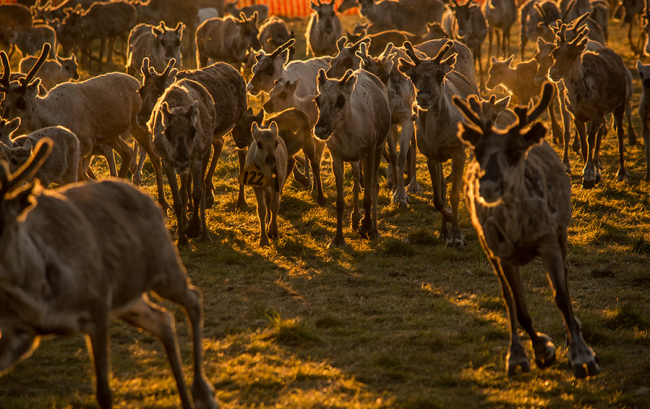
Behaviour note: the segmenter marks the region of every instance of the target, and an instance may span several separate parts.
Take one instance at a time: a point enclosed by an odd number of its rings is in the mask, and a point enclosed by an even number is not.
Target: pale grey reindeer
[[[29,160],[33,153],[34,148],[43,138],[49,138],[53,144],[51,153],[43,163],[39,170],[35,173],[34,177],[40,180],[46,189],[52,183],[56,183],[61,186],[78,182],[79,141],[75,134],[61,126],[44,128],[23,136],[19,136],[11,140],[11,145],[0,141],[0,160],[5,159],[10,171],[15,172]],[[14,131],[20,126],[20,118],[15,118],[13,126]]]
[[[296,96],[296,91],[301,81],[301,77],[294,81],[287,81],[282,78],[276,81],[274,88],[270,92],[268,101],[263,105],[263,109],[270,114],[278,114],[274,116],[279,126],[281,136],[284,128],[289,128],[289,124],[285,125],[277,116],[296,110],[300,111],[307,119],[307,125],[310,130],[314,127],[318,118],[318,109],[315,102],[316,95],[307,96],[303,98]],[[311,137],[313,133],[309,132],[310,141],[305,139],[300,149],[302,149],[308,159],[314,174],[314,180],[317,190],[318,197],[317,202],[319,206],[325,206],[326,199],[323,191],[321,173],[321,163],[324,150],[326,145],[323,141]],[[287,142],[287,138],[283,138],[289,150],[289,155],[292,156],[298,151],[291,148],[291,143]],[[300,129],[299,125],[294,123],[294,128]],[[270,123],[266,120],[264,124]]]
[[[225,13],[234,16],[240,16],[242,12],[247,18],[251,18],[256,11],[259,17],[259,21],[263,22],[267,20],[269,16],[269,6],[266,4],[254,4],[247,6],[241,8],[237,7],[238,1],[231,2],[226,0],[225,7]]]
[[[0,80],[0,91],[5,92],[5,97],[0,106],[5,117],[9,119],[21,118],[21,128],[28,133],[45,127],[61,125],[69,129],[79,138],[81,159],[78,179],[84,179],[92,157],[93,148],[106,143],[117,150],[123,158],[119,176],[126,177],[132,157],[132,152],[122,139],[122,135],[130,133],[145,150],[151,159],[156,175],[159,201],[164,210],[170,207],[165,200],[159,157],[154,150],[150,135],[136,123],[136,114],[140,109],[141,99],[137,92],[140,84],[135,78],[122,73],[110,73],[81,82],[65,83],[58,85],[44,95],[39,95],[40,79],[34,79],[49,52],[49,44],[46,44],[37,62],[25,78],[10,83],[9,78],[11,70],[7,56],[4,52],[0,53],[5,72]]]
[[[257,26],[258,16],[255,12],[252,17],[248,18],[242,13],[238,19],[231,16],[207,20],[198,27],[196,33],[197,63],[197,67],[200,68],[207,66],[210,59],[220,62],[225,62],[230,64],[239,69],[245,61],[248,52],[251,47],[256,50],[261,48],[258,38],[259,32]]]
[[[182,64],[181,57],[181,44],[185,27],[184,23],[180,23],[173,29],[168,28],[162,20],[158,26],[153,26],[146,24],[140,24],[132,29],[129,35],[128,42],[128,53],[126,65],[126,73],[133,76],[140,72],[144,58],[149,58],[149,62],[151,66],[160,71],[164,70],[170,60],[174,59],[180,68]]]
[[[646,165],[646,173],[645,180],[650,182],[650,127],[648,122],[650,119],[650,64],[643,65],[640,60],[637,60],[637,70],[640,76],[642,88],[639,105],[639,115],[642,125],[642,134],[644,141],[644,145]]]
[[[543,369],[556,362],[555,347],[550,337],[536,330],[528,310],[523,278],[519,268],[539,256],[543,260],[554,296],[555,302],[563,317],[569,343],[569,361],[575,377],[582,378],[600,373],[594,352],[583,339],[578,319],[574,315],[568,288],[566,259],[568,243],[568,228],[571,218],[571,183],[557,154],[544,139],[546,128],[540,123],[533,123],[551,101],[553,90],[548,83],[538,105],[530,112],[524,107],[515,108],[519,122],[504,130],[497,130],[492,126],[492,122],[473,110],[457,96],[454,101],[468,119],[459,127],[458,138],[474,152],[466,174],[466,198],[472,221],[482,247],[500,282],[510,325],[510,341],[506,358],[506,371],[509,376],[515,375],[519,367],[522,372],[530,372],[530,364],[518,334],[517,321],[531,338],[537,366]]]
[[[260,227],[260,237],[259,246],[264,247],[269,245],[269,239],[278,238],[277,216],[279,211],[282,191],[287,177],[287,163],[288,157],[287,148],[282,138],[280,138],[277,123],[271,122],[269,128],[260,128],[255,121],[251,129],[253,141],[250,145],[246,157],[246,170],[253,164],[257,170],[256,176],[244,174],[244,177],[257,177],[262,176],[265,183],[262,187],[260,183],[253,186],[257,202],[257,210]]]
[[[212,97],[217,114],[217,126],[214,133],[213,142],[214,154],[206,178],[206,208],[211,207],[214,203],[214,186],[212,180],[215,169],[224,144],[224,137],[240,120],[246,110],[247,105],[246,94],[246,85],[243,78],[239,72],[229,64],[223,63],[216,63],[202,69],[182,71],[170,68],[174,65],[171,61],[163,72],[159,74],[153,67],[149,67],[146,57],[142,69],[143,79],[142,86],[138,91],[142,99],[142,105],[136,116],[137,123],[145,127],[157,102],[168,87],[178,80],[186,79],[198,82],[206,88]],[[243,209],[247,207],[244,193],[243,185],[240,185],[237,204],[237,209]],[[239,159],[240,171],[243,171],[245,152],[240,150],[237,153]]]
[[[488,24],[488,57],[491,56],[493,34],[496,35],[496,54],[498,56],[500,52],[504,58],[511,55],[510,40],[510,29],[517,19],[517,7],[514,0],[488,0],[483,3],[482,7]]]
[[[485,84],[481,53],[481,47],[485,40],[488,31],[486,19],[479,5],[472,0],[467,1],[464,5],[459,5],[457,0],[452,0],[442,19],[442,24],[445,31],[450,34],[451,38],[460,41],[464,44],[471,50],[479,70],[480,85],[483,89]]]
[[[252,70],[253,74],[247,85],[247,91],[253,95],[257,95],[261,92],[270,92],[274,85],[275,81],[282,78],[291,82],[301,77],[302,79],[296,91],[296,96],[303,97],[309,95],[313,95],[317,93],[317,82],[316,80],[319,69],[328,69],[331,58],[330,56],[314,58],[303,61],[293,61],[289,62],[290,47],[295,44],[295,39],[291,39],[269,55],[261,49],[256,55],[257,62]]]
[[[197,238],[202,242],[210,239],[206,224],[205,181],[206,171],[209,163],[213,136],[217,126],[217,114],[211,94],[198,82],[184,79],[176,82],[167,88],[157,103],[147,124],[150,132],[154,135],[154,144],[161,157],[164,169],[172,192],[174,208],[177,220],[178,247],[186,246],[189,238]],[[190,221],[186,222],[186,203],[189,182],[192,186],[193,213]],[[177,175],[181,178],[181,189],[178,188]]]
[[[41,80],[44,87],[48,90],[61,83],[67,82],[80,79],[76,57],[73,53],[70,58],[65,58],[57,56],[55,59],[49,59],[45,61],[38,72],[38,76]],[[26,74],[33,68],[38,58],[33,56],[24,58],[20,61],[20,72]]]
[[[556,48],[552,53],[554,63],[549,72],[549,78],[554,81],[562,80],[566,88],[569,103],[568,109],[572,114],[580,137],[582,154],[585,164],[583,171],[583,188],[591,188],[600,181],[601,167],[599,156],[600,144],[605,128],[605,115],[613,112],[619,145],[619,167],[616,180],[623,181],[630,176],[625,168],[624,157],[625,148],[624,139],[623,118],[631,103],[632,91],[631,75],[620,56],[614,51],[608,48],[603,48],[590,52],[585,52],[588,41],[587,37],[588,27],[580,28],[573,39],[569,41],[566,35],[568,26],[564,24],[558,30],[556,40]],[[588,137],[585,122],[589,122]]]
[[[314,11],[311,15],[305,32],[306,44],[307,42],[306,53],[307,56],[311,55],[317,57],[336,54],[337,50],[336,45],[342,34],[342,26],[335,9],[335,0],[331,0],[330,3],[323,3],[319,0],[316,3],[312,2],[310,6]]]
[[[442,215],[441,238],[450,246],[464,246],[464,238],[458,224],[459,218],[458,210],[465,159],[465,148],[456,137],[456,131],[459,123],[463,122],[463,116],[451,102],[452,95],[458,95],[465,98],[472,94],[479,94],[476,84],[454,70],[457,54],[445,55],[453,46],[452,40],[447,40],[434,58],[424,58],[417,55],[410,43],[405,44],[410,62],[403,58],[399,59],[399,70],[412,80],[417,92],[416,101],[418,109],[417,144],[421,153],[426,157],[432,184],[434,206]],[[442,171],[442,164],[451,159],[452,170],[451,213],[447,207],[446,181]],[[451,231],[447,231],[447,222],[452,223]]]
[[[52,191],[42,189],[37,183],[21,184],[38,170],[50,150],[51,142],[45,139],[36,146],[34,155],[23,168],[12,174],[0,164],[0,320],[0,375],[4,374],[19,362],[29,357],[37,347],[41,338],[56,335],[86,335],[94,367],[96,386],[96,398],[100,408],[107,409],[113,407],[110,386],[110,345],[109,320],[116,317],[157,337],[164,345],[184,409],[217,409],[214,391],[203,370],[203,306],[201,291],[193,286],[172,243],[162,213],[150,197],[132,185],[116,180],[77,185]],[[149,299],[150,292],[181,305],[189,317],[191,329],[194,373],[191,394],[187,387],[172,314]]]
[[[324,69],[320,69],[318,76],[318,95],[315,99],[319,109],[318,120],[313,130],[317,138],[326,141],[332,157],[332,166],[336,181],[337,199],[336,205],[337,213],[337,228],[335,237],[329,246],[345,246],[345,241],[342,229],[344,206],[344,162],[360,162],[363,169],[364,187],[364,196],[363,200],[364,214],[363,220],[358,209],[358,189],[354,191],[352,219],[352,228],[359,231],[363,238],[374,239],[380,235],[377,228],[378,186],[378,173],[379,165],[390,127],[390,108],[387,94],[384,86],[376,76],[363,70],[349,71],[340,79],[328,79]]]

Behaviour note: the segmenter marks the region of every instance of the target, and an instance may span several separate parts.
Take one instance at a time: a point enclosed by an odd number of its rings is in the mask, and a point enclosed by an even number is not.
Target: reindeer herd
[[[113,1],[67,0],[56,6],[38,1],[34,5],[0,5],[0,42],[10,53],[1,52],[0,190],[0,375],[31,353],[42,336],[87,334],[95,365],[97,401],[102,409],[110,407],[107,321],[114,315],[157,336],[165,346],[184,408],[217,408],[212,386],[202,371],[202,293],[191,285],[160,212],[151,199],[137,188],[147,156],[153,166],[162,213],[172,210],[165,196],[163,172],[172,195],[178,247],[210,239],[205,213],[215,204],[213,177],[227,134],[238,148],[240,177],[237,209],[246,209],[244,186],[252,186],[257,200],[261,247],[277,237],[282,191],[290,174],[299,183],[317,189],[316,206],[327,206],[321,163],[325,150],[329,151],[336,188],[337,229],[329,246],[344,246],[345,162],[351,165],[353,181],[352,228],[369,241],[381,237],[378,225],[379,168],[383,157],[388,163],[387,177],[393,206],[409,207],[410,195],[423,192],[415,174],[418,149],[426,161],[433,193],[433,205],[441,216],[440,238],[450,246],[464,248],[459,209],[462,189],[480,242],[501,283],[512,331],[505,365],[509,376],[531,368],[516,330],[518,322],[531,337],[537,366],[544,368],[555,362],[555,347],[548,336],[535,330],[527,307],[520,268],[539,255],[544,262],[569,338],[569,361],[576,378],[600,373],[593,350],[585,342],[568,293],[566,259],[571,200],[569,149],[573,123],[577,134],[572,146],[583,160],[582,187],[592,188],[601,181],[600,146],[611,125],[615,128],[619,149],[618,182],[629,178],[624,159],[626,134],[630,145],[637,142],[632,126],[633,76],[617,52],[607,47],[610,17],[625,14],[632,51],[644,54],[650,6],[627,0],[618,5],[601,0],[530,0],[518,8],[514,0],[487,0],[483,3],[428,0],[314,2],[305,34],[307,60],[294,60],[295,33],[263,4],[240,9],[236,2],[185,0]],[[192,324],[194,377],[191,394],[185,384],[172,315],[147,299],[148,291],[183,305]],[[636,63],[643,88],[639,108],[647,169],[646,180],[650,180],[650,66]],[[93,73],[120,52],[126,62],[123,72],[111,72],[79,82],[78,63]],[[112,175],[124,179],[131,171],[133,184],[116,179],[99,182],[90,165],[94,156],[105,156]],[[344,34],[338,13],[355,6],[367,22]],[[562,160],[545,140],[547,127],[536,121],[545,110],[550,114],[552,141],[565,147]],[[520,21],[520,62],[514,63],[511,29]],[[501,100],[488,91],[501,85],[511,94]],[[12,72],[10,57],[21,52],[20,73]],[[264,110],[255,113],[248,103],[261,95]],[[534,45],[533,59],[525,60],[528,41]],[[487,59],[480,53],[487,36]],[[633,37],[633,22],[638,21],[638,38]],[[113,153],[121,158],[118,171]],[[442,168],[450,161],[450,175]],[[511,111],[510,102],[522,104]],[[53,183],[64,187],[46,190]]]

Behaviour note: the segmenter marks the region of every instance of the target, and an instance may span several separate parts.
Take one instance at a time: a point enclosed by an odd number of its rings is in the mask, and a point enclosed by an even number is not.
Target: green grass
[[[539,330],[550,334],[558,347],[558,362],[550,368],[508,378],[504,372],[504,358],[509,338],[507,320],[498,283],[477,241],[465,204],[461,203],[461,228],[468,242],[465,250],[446,249],[438,239],[440,216],[432,204],[431,186],[424,159],[420,157],[417,176],[425,191],[423,196],[412,196],[409,209],[394,208],[384,179],[380,179],[379,228],[382,238],[369,243],[350,230],[351,181],[345,181],[347,190],[344,233],[348,246],[342,249],[326,249],[336,230],[335,189],[328,155],[324,163],[324,185],[329,204],[324,208],[315,206],[315,195],[290,180],[285,189],[279,221],[280,238],[267,249],[258,248],[258,224],[253,191],[247,191],[248,211],[235,211],[237,184],[236,151],[228,140],[215,174],[216,204],[207,213],[212,242],[203,244],[193,242],[180,253],[193,283],[203,289],[205,309],[205,370],[224,408],[603,408],[648,408],[650,403],[650,215],[642,142],[626,150],[631,180],[616,184],[617,148],[611,134],[603,144],[603,182],[593,190],[581,190],[579,158],[572,152],[573,220],[569,230],[569,284],[576,315],[582,320],[584,337],[596,351],[603,372],[596,377],[576,381],[567,365],[563,325],[540,260],[523,268],[530,309]],[[82,338],[45,340],[33,356],[0,379],[0,408],[95,408],[93,370]],[[115,408],[177,408],[180,401],[162,346],[150,337],[118,322],[112,324],[112,388]],[[183,313],[173,305],[162,302],[175,313],[187,380],[191,379],[190,341]],[[612,43],[632,69],[636,64],[617,22],[611,24]],[[148,165],[143,176],[143,187],[153,195],[156,191],[152,170]],[[301,44],[305,21],[291,21]],[[635,105],[641,92],[635,73]],[[528,355],[533,357],[529,340],[523,336]],[[96,161],[97,172],[105,172],[102,161]],[[343,25],[350,28],[355,18],[346,18]],[[169,226],[172,231],[176,221],[170,216]],[[298,57],[305,50],[299,43]]]

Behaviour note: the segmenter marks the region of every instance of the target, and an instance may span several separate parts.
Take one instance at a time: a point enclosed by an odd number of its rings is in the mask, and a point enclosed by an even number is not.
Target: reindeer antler
[[[540,16],[544,19],[545,23],[549,25],[553,22],[550,21],[550,18],[542,7],[539,2],[537,3],[535,3],[534,7],[538,12]]]
[[[485,134],[491,130],[492,126],[492,120],[484,120],[482,112],[482,108],[476,95],[472,95],[468,97],[467,101],[463,100],[459,95],[453,95],[452,100],[453,104],[460,109],[463,114],[472,124],[466,124]],[[476,106],[480,112],[475,111],[472,107],[472,103]]]
[[[27,87],[32,80],[36,75],[42,66],[45,62],[47,57],[49,54],[51,47],[50,43],[44,43],[42,51],[37,61],[25,78],[18,79],[21,84],[21,87],[17,89],[17,93],[24,93]]]
[[[575,7],[577,2],[576,0],[572,0],[568,5],[567,8],[561,17],[562,21],[566,21],[566,19],[571,12],[572,12]]]
[[[176,63],[176,60],[173,58],[171,58],[168,63],[165,69],[161,75],[161,76],[166,78],[169,75]]]
[[[438,63],[441,63],[442,59],[447,52],[448,51],[452,48],[454,44],[452,40],[447,40],[443,46],[441,48],[437,54],[437,55],[432,59]]]
[[[418,64],[420,61],[410,41],[406,41],[403,45],[405,49],[407,56],[414,62],[412,63]]]
[[[154,76],[152,75],[156,74],[154,67],[150,67],[150,62],[149,57],[145,57],[142,62],[142,71],[144,75],[148,74],[149,77]]]
[[[0,163],[0,200],[3,200],[8,193],[26,179],[32,176],[42,165],[52,149],[53,143],[51,139],[46,137],[41,139],[36,145],[33,156],[16,172],[12,176],[5,162]]]
[[[574,30],[582,24],[591,14],[590,12],[587,12],[580,16],[571,22],[569,24],[570,30]]]
[[[280,46],[275,50],[273,52],[270,57],[275,57],[279,55],[290,47],[294,45],[296,41],[295,38],[292,38]]]
[[[0,91],[5,92],[10,89],[10,79],[11,69],[9,60],[7,55],[4,51],[0,51],[0,56],[2,63],[4,71],[2,77],[0,80]]]

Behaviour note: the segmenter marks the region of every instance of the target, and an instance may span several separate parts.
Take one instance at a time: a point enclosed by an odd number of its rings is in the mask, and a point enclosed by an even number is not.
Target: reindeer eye
[[[345,96],[339,95],[337,99],[336,106],[339,108],[343,108],[346,102]]]
[[[25,99],[21,97],[19,97],[16,102],[16,107],[20,110],[25,110],[27,105]]]

